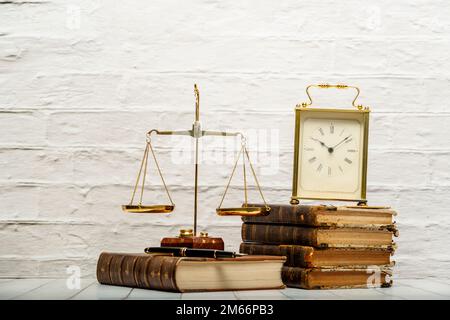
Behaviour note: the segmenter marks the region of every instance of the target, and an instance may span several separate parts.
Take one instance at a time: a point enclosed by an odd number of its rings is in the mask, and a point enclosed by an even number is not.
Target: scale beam
[[[194,138],[199,138],[205,136],[238,136],[243,134],[239,132],[212,131],[202,130],[199,136],[200,137],[195,136],[194,130],[186,130],[166,131],[152,130],[148,132],[150,135],[153,131],[154,132],[158,135],[170,135],[185,136],[189,136]]]

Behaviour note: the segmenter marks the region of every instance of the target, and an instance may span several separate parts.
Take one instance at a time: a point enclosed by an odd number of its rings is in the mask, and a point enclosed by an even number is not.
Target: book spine
[[[121,270],[122,278],[121,276],[123,286],[135,287],[137,286],[137,282],[135,276],[135,269],[136,263],[138,259],[138,256],[129,255],[125,256],[122,262],[122,266]]]
[[[98,282],[107,284],[111,283],[110,272],[109,274],[110,265],[113,255],[104,252],[100,254],[97,264],[96,277],[97,275]]]
[[[111,283],[114,284],[122,286],[123,285],[122,274],[122,264],[125,257],[124,255],[114,255],[111,260],[109,271],[109,276],[111,280]]]
[[[139,256],[136,262],[134,273],[133,272],[136,285],[136,287],[141,288],[148,288],[151,286],[150,285],[146,276],[146,271],[148,267],[148,266],[152,260],[144,256]]]
[[[180,291],[177,286],[175,274],[177,265],[180,258],[160,255],[131,255],[111,253],[102,253],[98,259],[97,268],[97,280],[103,284],[124,286],[169,291]]]
[[[316,213],[320,208],[324,209],[320,206],[296,205],[270,205],[271,210],[269,214],[265,216],[242,217],[243,222],[250,223],[282,224],[306,225],[307,226],[318,226]],[[264,205],[256,204],[248,204],[251,206],[258,206],[262,207]]]
[[[306,228],[294,226],[278,225],[254,224],[244,223],[242,226],[242,240],[245,242],[259,242],[265,244],[295,244],[309,246],[317,246],[317,229],[313,228]]]
[[[240,253],[245,253],[251,255],[267,255],[286,256],[287,259],[284,265],[287,266],[309,268],[314,266],[311,260],[314,250],[312,247],[308,247],[285,245],[269,245],[261,244],[245,243],[241,243],[240,248]]]
[[[311,288],[308,282],[308,276],[307,269],[304,269],[292,267],[283,267],[282,270],[282,280],[285,285],[289,287],[307,289]]]

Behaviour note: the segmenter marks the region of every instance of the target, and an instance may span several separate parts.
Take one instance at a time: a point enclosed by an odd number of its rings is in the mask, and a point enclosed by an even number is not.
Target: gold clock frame
[[[359,87],[350,86],[341,84],[334,85],[326,84],[320,84],[316,85],[309,85],[306,89],[306,93],[310,101],[296,105],[295,112],[295,124],[294,147],[293,175],[292,192],[290,203],[294,205],[299,204],[301,199],[316,200],[345,201],[353,201],[357,202],[358,206],[367,206],[367,199],[366,195],[367,191],[367,171],[369,124],[369,119],[370,109],[361,105],[357,105],[356,101],[360,93]],[[322,197],[305,197],[299,196],[299,190],[298,186],[299,178],[299,158],[300,152],[299,148],[301,127],[300,129],[302,111],[315,112],[321,113],[325,112],[346,113],[358,113],[362,115],[363,127],[363,141],[364,145],[363,148],[361,178],[361,193],[359,198],[355,199],[345,199]],[[353,109],[320,108],[314,107],[310,107],[312,104],[312,99],[308,89],[315,88],[326,89],[330,88],[341,89],[352,89],[356,90],[356,95],[352,103]]]

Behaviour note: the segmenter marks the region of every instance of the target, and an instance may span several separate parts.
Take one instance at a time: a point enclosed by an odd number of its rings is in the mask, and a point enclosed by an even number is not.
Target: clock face
[[[313,114],[303,117],[300,123],[299,145],[298,182],[299,196],[306,198],[341,199],[361,199],[362,173],[364,146],[364,123],[357,117],[350,116],[346,118],[343,116],[333,117],[333,114],[320,113],[317,117]]]

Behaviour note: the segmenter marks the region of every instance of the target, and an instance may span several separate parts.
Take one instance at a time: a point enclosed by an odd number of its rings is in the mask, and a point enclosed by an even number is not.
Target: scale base
[[[187,230],[180,230],[180,235],[177,237],[166,237],[161,240],[161,247],[184,247],[198,249],[205,249],[224,250],[224,242],[222,238],[218,237],[211,237],[205,232],[201,232],[199,236],[194,236],[192,230],[191,229]]]

